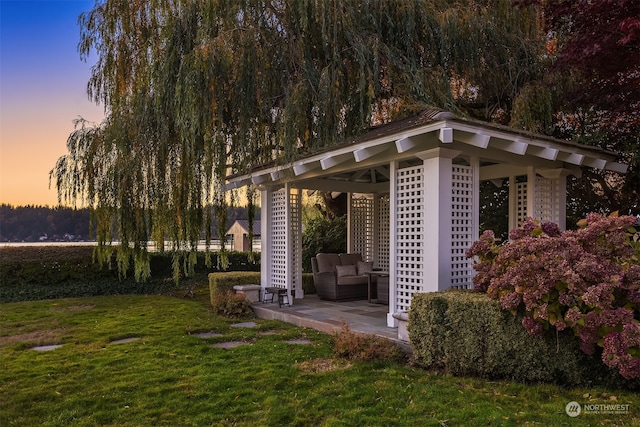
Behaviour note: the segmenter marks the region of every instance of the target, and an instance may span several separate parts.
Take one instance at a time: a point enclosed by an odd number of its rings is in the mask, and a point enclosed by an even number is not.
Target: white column
[[[473,238],[474,241],[478,240],[479,236],[479,232],[480,220],[479,216],[480,208],[480,159],[477,157],[470,157],[470,165],[473,170],[473,189],[474,193],[473,204],[473,227],[474,231]]]
[[[290,184],[286,183],[284,188],[285,194],[285,247],[287,248],[285,257],[285,280],[287,292],[287,297],[289,304],[292,301],[291,292],[293,284],[293,277],[292,252],[293,248],[292,233],[291,206],[291,193]]]
[[[509,183],[509,193],[508,197],[509,205],[508,211],[509,215],[508,222],[508,231],[517,228],[518,224],[517,206],[518,200],[517,187],[516,180],[516,176],[512,175],[508,177]]]
[[[353,253],[353,219],[352,194],[350,191],[347,195],[347,249],[347,253]]]
[[[424,161],[424,210],[425,214],[424,221],[424,236],[423,291],[428,292],[442,291],[451,287],[451,229],[452,219],[451,215],[452,195],[452,159],[461,153],[457,151],[439,148],[417,154]]]
[[[396,310],[396,293],[397,291],[395,254],[397,250],[396,225],[397,193],[397,177],[398,161],[390,162],[390,197],[389,201],[390,205],[389,238],[389,298],[389,311],[387,314],[387,325],[390,327],[398,327],[398,321],[393,316]]]
[[[551,193],[549,198],[552,205],[551,208],[551,218],[545,218],[545,220],[551,221],[557,224],[561,230],[566,229],[566,200],[567,196],[566,183],[566,177],[572,172],[568,169],[558,168],[559,169],[539,170],[538,173],[544,178],[552,182],[550,189]]]
[[[535,213],[536,191],[536,172],[534,167],[530,166],[527,169],[527,194],[526,198],[527,202],[526,217],[525,219],[530,218],[535,218]]]
[[[288,205],[288,223],[289,227],[287,228],[289,249],[288,260],[288,267],[290,274],[291,282],[288,286],[289,290],[289,298],[291,298],[291,289],[295,289],[295,299],[301,299],[305,296],[302,286],[302,226],[301,203],[301,189],[293,188],[287,183]],[[293,299],[290,299],[290,303],[293,303]]]
[[[566,204],[567,196],[566,181],[567,175],[563,174],[557,178],[557,188],[558,194],[557,201],[558,205],[556,209],[558,217],[557,220],[557,224],[560,230],[566,230],[566,213],[567,209]]]
[[[377,268],[379,264],[378,258],[380,229],[380,207],[379,194],[375,193],[373,195],[373,231],[372,247],[371,249],[373,265]]]
[[[261,286],[264,294],[264,289],[269,286],[269,279],[271,272],[270,259],[271,261],[271,235],[269,231],[269,223],[271,220],[272,202],[270,189],[264,189],[260,191],[261,197],[261,275]]]

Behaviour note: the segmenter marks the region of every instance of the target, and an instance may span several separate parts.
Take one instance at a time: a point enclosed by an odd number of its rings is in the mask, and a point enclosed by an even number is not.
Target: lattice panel
[[[292,289],[302,289],[301,277],[302,259],[301,261],[302,252],[301,241],[302,243],[301,222],[302,215],[301,200],[301,194],[300,190],[294,189],[289,194],[290,199],[289,218],[290,224],[289,233],[290,269],[292,281]]]
[[[388,194],[386,195],[380,195],[377,200],[378,206],[378,219],[377,217],[378,224],[377,243],[376,247],[377,251],[375,267],[389,272],[390,260],[390,222],[391,218],[390,213],[390,198]]]
[[[370,196],[361,194],[351,196],[351,209],[350,213],[351,235],[351,253],[361,253],[363,260],[373,260],[374,238],[374,199]]]
[[[465,251],[474,243],[474,215],[473,192],[473,169],[471,166],[459,165],[452,165],[452,208],[451,241],[451,288],[469,288],[471,285],[471,280],[473,276],[473,261],[465,256]]]
[[[396,265],[396,304],[395,311],[408,311],[413,293],[423,291],[424,239],[424,188],[423,165],[397,170],[396,207],[396,238],[397,250],[395,255]]]
[[[547,222],[545,221],[558,222],[558,216],[556,210],[559,203],[556,199],[558,192],[555,187],[556,182],[558,181],[537,176],[535,182],[535,196],[533,218],[539,221]]]
[[[515,212],[516,222],[519,227],[528,217],[527,212],[527,182],[519,182],[515,184],[516,191],[515,208]]]
[[[286,193],[285,189],[281,189],[272,193],[271,214],[271,254],[270,265],[271,269],[270,274],[270,286],[286,287],[287,281],[286,267],[287,255],[287,241],[286,237],[287,233],[286,224]]]

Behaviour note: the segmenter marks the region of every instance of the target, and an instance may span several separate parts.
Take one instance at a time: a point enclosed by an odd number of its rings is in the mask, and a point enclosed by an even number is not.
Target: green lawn
[[[123,426],[170,425],[174,426],[229,425],[255,426],[308,425],[352,426],[357,425],[443,426],[512,425],[640,425],[640,397],[628,392],[594,389],[565,389],[553,386],[486,381],[435,374],[413,367],[388,363],[333,360],[330,336],[278,322],[257,320],[259,327],[252,329],[230,327],[233,321],[213,316],[201,302],[161,296],[112,296],[4,304],[0,305],[0,426],[111,425]],[[621,415],[592,414],[571,418],[565,414],[565,405],[570,401],[599,404],[608,403],[630,404],[630,413]],[[215,348],[210,344],[223,341],[244,341],[251,344],[231,349]],[[43,352],[31,350],[32,345],[63,344],[58,350]],[[210,331],[221,333],[222,337],[203,339],[191,334]],[[113,340],[140,336],[138,341],[122,344],[109,344]],[[296,338],[307,338],[312,345],[297,345],[284,342]]]

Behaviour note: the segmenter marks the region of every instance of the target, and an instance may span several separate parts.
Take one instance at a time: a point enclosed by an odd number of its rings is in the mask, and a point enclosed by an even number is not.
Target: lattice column
[[[385,271],[389,271],[390,249],[390,225],[391,221],[390,208],[390,198],[388,194],[384,194],[382,195],[377,195],[375,199],[376,223],[376,230],[374,234],[376,239],[374,258],[374,266]]]
[[[566,176],[568,171],[560,169],[554,170],[546,170],[543,172],[545,176],[536,176],[535,183],[535,196],[533,218],[542,221],[548,221],[557,224],[559,228],[564,229],[566,225]]]
[[[280,189],[271,193],[270,211],[270,224],[269,237],[271,245],[269,254],[270,258],[269,263],[269,282],[268,286],[273,286],[286,288],[288,275],[287,266],[288,251],[287,242],[287,193],[285,189]]]
[[[374,200],[371,195],[361,194],[351,194],[349,212],[349,228],[348,251],[351,253],[360,253],[365,261],[373,260],[374,240]]]
[[[465,256],[465,252],[473,243],[477,237],[475,213],[476,213],[474,198],[477,185],[474,185],[474,167],[465,165],[452,165],[452,190],[451,209],[452,215],[451,234],[451,288],[466,289],[471,287],[473,274],[473,261]]]
[[[526,220],[528,216],[528,212],[527,208],[528,204],[528,182],[516,182],[516,177],[512,175],[509,179],[509,230],[516,228]]]
[[[553,180],[544,178],[536,175],[535,180],[535,195],[533,205],[533,211],[531,217],[541,222],[552,221],[556,216],[554,210],[554,184]]]
[[[556,223],[563,230],[566,225],[566,177],[567,171],[560,169],[543,171],[546,176],[541,176],[531,167],[527,176],[527,182],[515,182],[516,177],[510,177],[510,216],[509,229],[519,227],[527,218],[532,218],[538,221]]]
[[[422,165],[399,169],[396,171],[395,202],[395,289],[395,311],[408,311],[410,306],[413,293],[424,291],[424,229],[425,215],[424,210],[425,206],[424,193],[424,169]]]
[[[287,228],[288,232],[287,246],[289,250],[287,263],[288,277],[290,281],[288,284],[289,291],[295,291],[295,297],[299,299],[303,298],[302,277],[302,206],[301,202],[302,196],[300,189],[290,188],[287,186],[286,190],[288,195],[288,224]]]
[[[302,282],[301,243],[301,191],[297,189],[291,189],[288,185],[276,191],[269,191],[263,192],[266,203],[263,207],[263,227],[268,223],[268,227],[263,230],[263,236],[268,236],[262,249],[267,253],[261,258],[266,261],[266,266],[262,266],[262,287],[279,287],[286,288],[289,292],[289,302],[294,289],[296,298],[303,298]]]

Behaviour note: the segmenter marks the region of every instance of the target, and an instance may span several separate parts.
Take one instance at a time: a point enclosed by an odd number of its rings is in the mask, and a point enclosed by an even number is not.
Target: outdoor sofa
[[[369,277],[366,273],[373,270],[373,262],[363,262],[361,254],[331,253],[320,253],[311,259],[312,269],[315,287],[319,298],[331,300],[349,300],[366,299],[368,296],[368,283]]]

